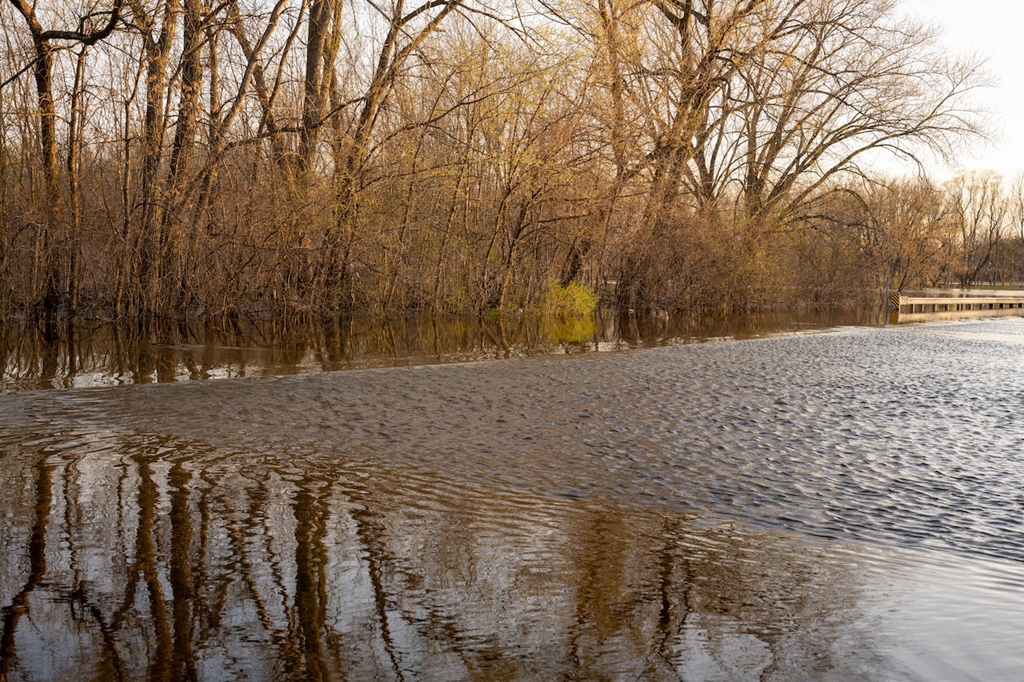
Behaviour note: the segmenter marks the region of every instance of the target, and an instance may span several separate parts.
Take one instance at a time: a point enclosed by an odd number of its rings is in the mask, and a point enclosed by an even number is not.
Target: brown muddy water
[[[842,325],[881,325],[885,319],[882,309],[855,308],[835,310],[765,313],[740,316],[645,316],[602,314],[592,317],[563,320],[527,316],[488,320],[472,317],[412,317],[393,319],[358,317],[322,321],[244,320],[215,319],[189,323],[162,320],[138,327],[84,321],[54,325],[0,324],[0,391],[155,383],[307,373],[329,371],[615,351],[734,338],[739,339],[824,329]]]
[[[254,378],[145,384],[186,375],[189,362],[216,378],[215,362],[199,365],[204,349],[179,349],[166,375],[125,353],[140,373],[111,374],[96,351],[51,350],[48,375],[8,363],[6,393],[0,396],[0,680],[281,679],[1020,680],[1024,661],[1024,318],[1004,320],[909,327],[842,327],[827,331],[690,344],[668,338],[597,339],[631,351],[440,364],[405,361],[350,371],[256,369],[229,364],[223,375],[258,374]],[[355,352],[337,362],[361,364]]]

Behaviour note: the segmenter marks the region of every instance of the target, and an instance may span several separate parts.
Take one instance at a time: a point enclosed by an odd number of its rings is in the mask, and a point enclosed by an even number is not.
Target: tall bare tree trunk
[[[165,0],[159,33],[154,24],[154,18],[146,14],[139,0],[131,0],[131,7],[136,20],[143,28],[146,64],[146,104],[144,118],[142,175],[140,184],[142,216],[135,240],[137,267],[134,279],[137,288],[132,297],[132,306],[138,313],[154,308],[158,269],[158,248],[157,223],[162,201],[159,185],[159,175],[165,130],[164,111],[169,59],[177,28],[180,0]]]
[[[67,169],[69,188],[69,204],[71,215],[71,231],[68,237],[67,247],[68,253],[68,268],[66,296],[69,310],[72,314],[77,310],[79,294],[79,255],[81,248],[81,232],[82,224],[80,190],[80,149],[82,113],[80,107],[86,60],[87,47],[83,46],[77,57],[75,77],[71,98],[68,137]]]
[[[300,164],[303,172],[310,172],[315,165],[319,136],[319,130],[322,123],[326,98],[323,86],[322,70],[327,34],[332,13],[332,0],[313,0],[307,24],[307,45],[304,87],[304,95],[300,141]]]
[[[188,175],[195,138],[203,72],[202,63],[202,50],[204,38],[201,0],[184,0],[183,43],[181,62],[181,88],[175,132],[171,150],[167,202],[160,228],[158,279],[167,290],[165,296],[168,304],[188,307],[188,301],[183,300],[184,283],[180,265],[184,234],[188,232],[188,225],[182,225],[184,192]]]
[[[53,251],[54,234],[62,218],[61,194],[59,186],[59,172],[56,137],[56,115],[52,90],[52,71],[53,49],[49,41],[42,37],[42,30],[33,12],[29,21],[32,28],[35,57],[33,71],[36,88],[39,113],[40,136],[45,194],[44,218],[36,237],[36,252],[40,260],[38,266],[43,276],[41,304],[47,316],[54,313],[60,302],[60,276],[59,267]]]

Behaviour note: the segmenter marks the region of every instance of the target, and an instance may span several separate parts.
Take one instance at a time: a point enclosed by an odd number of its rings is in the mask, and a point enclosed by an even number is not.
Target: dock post
[[[890,313],[887,317],[892,324],[898,324],[901,305],[901,296],[899,292],[891,292],[889,299],[889,303]]]

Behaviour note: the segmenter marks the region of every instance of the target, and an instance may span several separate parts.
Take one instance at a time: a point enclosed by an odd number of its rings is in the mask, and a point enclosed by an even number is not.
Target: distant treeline
[[[571,284],[597,292],[606,302],[631,307],[766,307],[802,301],[829,303],[905,286],[1021,279],[1024,193],[990,176],[968,176],[938,188],[925,181],[871,177],[864,168],[883,159],[953,152],[981,132],[969,96],[985,79],[978,62],[950,58],[929,28],[902,15],[890,0],[417,0],[102,0],[87,2],[9,0],[0,6],[0,243],[0,311],[14,313],[188,314],[201,312],[460,311],[531,308]]]

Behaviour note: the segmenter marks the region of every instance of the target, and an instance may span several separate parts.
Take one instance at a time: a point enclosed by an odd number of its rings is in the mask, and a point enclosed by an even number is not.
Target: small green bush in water
[[[542,294],[538,311],[546,315],[564,316],[577,315],[591,315],[597,307],[599,299],[598,295],[586,286],[573,281],[563,287],[556,283],[552,284],[550,288]]]

